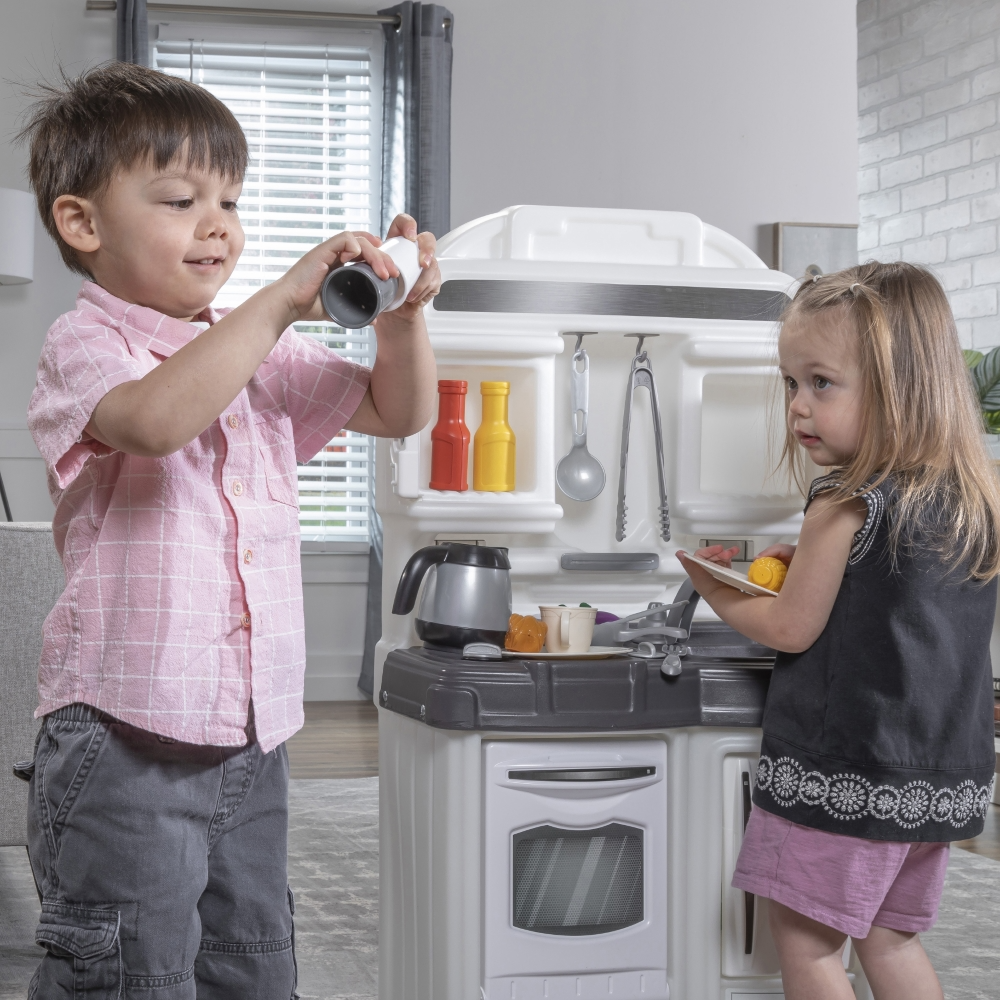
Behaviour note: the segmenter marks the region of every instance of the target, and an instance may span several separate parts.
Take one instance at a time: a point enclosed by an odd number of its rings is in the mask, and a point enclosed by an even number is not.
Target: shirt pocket
[[[268,495],[272,501],[287,505],[299,509],[297,470],[290,473],[283,473],[276,465],[268,448],[261,446],[260,450],[263,461]]]
[[[287,416],[277,419],[260,421],[257,425],[260,452],[262,460],[268,495],[271,500],[299,509],[297,464],[295,460],[291,421]]]

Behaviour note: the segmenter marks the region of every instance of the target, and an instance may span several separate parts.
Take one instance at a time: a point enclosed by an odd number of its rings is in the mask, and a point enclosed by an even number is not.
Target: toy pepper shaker
[[[468,491],[467,473],[470,432],[465,423],[465,405],[469,382],[462,380],[438,380],[439,402],[439,419],[431,433],[432,453],[430,489],[444,491]]]

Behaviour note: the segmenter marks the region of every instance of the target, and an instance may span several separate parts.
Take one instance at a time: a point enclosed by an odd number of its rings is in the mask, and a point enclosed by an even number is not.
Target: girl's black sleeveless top
[[[937,553],[921,546],[918,532],[891,557],[889,538],[893,493],[889,482],[863,496],[869,509],[863,528],[857,533],[836,601],[824,631],[808,651],[777,655],[764,714],[762,747],[753,799],[759,807],[805,826],[873,840],[941,842],[971,838],[981,832],[990,800],[995,766],[992,677],[989,646],[996,605],[997,580],[987,584],[965,579],[961,568],[949,573]],[[814,481],[808,500],[836,484],[835,474]]]

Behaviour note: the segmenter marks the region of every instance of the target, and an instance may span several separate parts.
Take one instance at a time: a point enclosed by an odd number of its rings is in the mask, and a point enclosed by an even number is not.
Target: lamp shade
[[[35,200],[30,193],[14,189],[0,188],[0,285],[21,284],[33,281],[33,271]]]

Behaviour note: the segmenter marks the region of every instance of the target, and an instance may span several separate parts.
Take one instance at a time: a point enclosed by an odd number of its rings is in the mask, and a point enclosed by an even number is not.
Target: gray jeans
[[[254,738],[245,748],[208,747],[168,741],[81,705],[72,705],[46,716],[40,730],[30,785],[29,854],[43,909],[36,939],[47,951],[31,984],[28,1000],[126,1000],[288,1000],[295,995],[293,896],[287,885],[287,821],[288,761],[284,745],[265,755]]]

